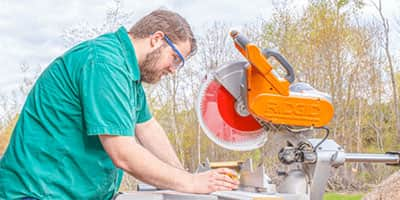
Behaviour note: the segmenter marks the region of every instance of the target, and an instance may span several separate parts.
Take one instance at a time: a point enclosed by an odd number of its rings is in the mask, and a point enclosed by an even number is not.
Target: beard
[[[141,80],[145,82],[150,84],[154,84],[161,80],[162,71],[158,69],[157,69],[156,65],[159,59],[160,59],[161,51],[162,46],[147,54],[144,61],[141,63],[139,65],[141,77]]]

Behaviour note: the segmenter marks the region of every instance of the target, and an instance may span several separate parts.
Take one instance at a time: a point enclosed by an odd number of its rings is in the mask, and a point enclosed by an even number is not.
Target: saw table
[[[290,195],[288,195],[284,198],[280,196],[257,193],[254,193],[242,191],[225,191],[215,192],[211,194],[207,195],[194,194],[178,193],[180,192],[171,191],[165,190],[167,191],[143,192],[137,192],[123,193],[116,197],[115,200],[282,200],[286,199],[291,200],[298,200],[297,196],[293,195],[289,198]]]

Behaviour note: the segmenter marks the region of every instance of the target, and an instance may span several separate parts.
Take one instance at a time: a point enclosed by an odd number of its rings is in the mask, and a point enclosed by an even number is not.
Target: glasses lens
[[[174,60],[174,63],[173,63],[176,68],[180,68],[183,67],[183,63],[181,59],[178,57],[177,56]]]
[[[164,35],[164,38],[165,40],[168,44],[175,52],[177,56],[178,57],[175,57],[173,63],[176,68],[178,68],[183,67],[184,63],[184,59],[182,55],[176,47],[172,42],[167,35]]]

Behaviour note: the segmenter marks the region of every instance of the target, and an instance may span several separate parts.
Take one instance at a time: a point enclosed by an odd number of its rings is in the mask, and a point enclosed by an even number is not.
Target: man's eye
[[[176,63],[180,62],[180,58],[176,55],[174,55],[174,62]]]

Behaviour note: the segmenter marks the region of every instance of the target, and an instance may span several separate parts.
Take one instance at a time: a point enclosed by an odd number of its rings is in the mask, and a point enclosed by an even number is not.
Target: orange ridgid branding
[[[309,121],[318,121],[321,114],[321,110],[318,104],[296,103],[286,101],[267,101],[265,103],[261,113],[262,113],[266,116],[264,117],[272,118],[270,117],[277,118],[282,118],[301,119]]]

